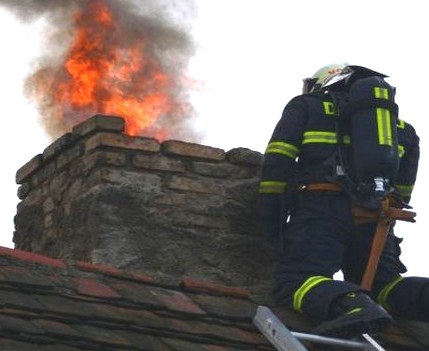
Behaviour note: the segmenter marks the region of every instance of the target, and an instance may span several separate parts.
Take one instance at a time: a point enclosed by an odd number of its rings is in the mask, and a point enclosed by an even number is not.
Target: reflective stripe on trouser
[[[293,305],[294,309],[300,312],[302,312],[302,305],[304,297],[314,288],[319,284],[326,281],[332,280],[333,279],[321,276],[315,276],[307,279],[295,292],[293,301]]]
[[[359,286],[355,284],[347,282],[332,280],[331,278],[320,276],[314,276],[307,279],[295,292],[293,301],[295,310],[302,312],[316,319],[323,320],[328,320],[332,318],[331,313],[331,307],[333,302],[339,297],[351,292],[361,291]]]
[[[353,224],[350,212],[350,200],[346,194],[339,192],[304,192],[298,194],[298,200],[292,212],[290,222],[287,224],[283,238],[284,242],[284,254],[277,259],[275,271],[276,288],[275,292],[276,300],[280,303],[284,303],[314,318],[321,319],[329,319],[329,306],[333,300],[344,293],[361,290],[359,285],[365,268],[376,224],[372,223],[357,226]],[[404,269],[399,260],[399,253],[394,236],[390,234],[387,240],[385,249],[380,259],[379,268],[375,278],[374,293],[398,276]],[[328,279],[341,269],[348,282]]]
[[[398,277],[385,286],[379,293],[377,297],[377,302],[379,303],[395,316],[405,319],[429,322],[429,278],[421,277]]]

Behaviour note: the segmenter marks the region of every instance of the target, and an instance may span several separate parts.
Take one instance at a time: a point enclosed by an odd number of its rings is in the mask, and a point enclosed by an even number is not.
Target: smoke
[[[56,138],[70,130],[72,126],[97,113],[116,114],[125,118],[131,134],[149,135],[163,139],[172,138],[194,141],[200,139],[191,127],[195,112],[189,101],[189,94],[193,88],[192,81],[186,74],[189,59],[194,55],[194,43],[190,34],[192,21],[196,14],[196,8],[192,0],[71,0],[0,0],[0,6],[5,7],[21,21],[27,23],[41,19],[45,21],[43,56],[35,59],[34,70],[26,81],[25,92],[27,97],[36,103],[45,130],[51,138]],[[140,121],[140,114],[145,115],[145,121]]]

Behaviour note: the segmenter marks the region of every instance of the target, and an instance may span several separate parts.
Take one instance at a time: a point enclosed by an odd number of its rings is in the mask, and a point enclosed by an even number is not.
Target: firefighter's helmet
[[[341,64],[332,64],[324,66],[314,73],[312,77],[303,80],[303,93],[307,93],[319,91],[323,87],[327,85],[327,83],[331,81],[336,76],[340,75],[347,66],[346,62]]]

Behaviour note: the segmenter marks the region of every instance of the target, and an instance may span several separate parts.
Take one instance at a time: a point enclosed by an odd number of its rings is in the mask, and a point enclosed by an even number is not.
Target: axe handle
[[[376,230],[373,240],[369,257],[363,277],[361,284],[361,287],[365,290],[370,291],[372,287],[377,269],[380,258],[386,242],[389,231],[393,221],[385,217],[379,219]]]

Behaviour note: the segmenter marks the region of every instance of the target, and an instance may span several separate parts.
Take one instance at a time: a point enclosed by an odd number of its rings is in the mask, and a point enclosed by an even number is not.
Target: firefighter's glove
[[[409,199],[404,199],[397,191],[393,192],[388,195],[389,201],[389,205],[392,207],[401,209],[403,208],[409,209],[413,208],[409,205],[408,204]]]

